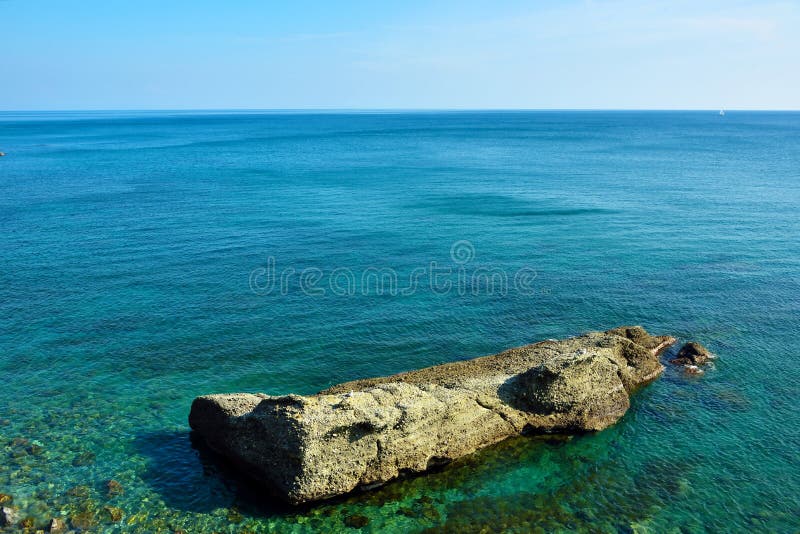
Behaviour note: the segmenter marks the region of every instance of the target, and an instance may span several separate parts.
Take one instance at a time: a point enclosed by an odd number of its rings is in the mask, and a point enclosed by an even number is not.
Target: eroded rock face
[[[629,392],[657,377],[663,370],[657,354],[674,342],[674,338],[651,336],[641,327],[626,327],[558,341],[547,341],[513,349],[494,355],[390,376],[347,382],[310,396],[246,394],[211,395],[195,398],[189,418],[190,425],[216,450],[234,460],[248,474],[266,483],[277,495],[292,503],[312,502],[391,480],[407,472],[421,472],[523,432],[577,432],[602,430],[617,421],[629,408]]]
[[[520,375],[518,381],[519,392],[524,402],[522,407],[531,413],[551,418],[551,428],[547,430],[574,431],[601,430],[614,423],[626,412],[630,405],[628,393],[618,373],[619,367],[616,362],[605,356],[591,353],[577,356],[567,355],[556,357]]]

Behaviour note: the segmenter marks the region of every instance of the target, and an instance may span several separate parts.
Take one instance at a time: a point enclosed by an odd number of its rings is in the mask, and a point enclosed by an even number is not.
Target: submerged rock
[[[123,510],[117,507],[109,506],[105,506],[104,509],[107,519],[112,522],[118,522],[122,520],[124,514]]]
[[[69,488],[66,492],[68,496],[73,497],[79,497],[84,498],[90,496],[90,488],[85,485],[79,485]]]
[[[348,516],[344,519],[344,523],[347,527],[355,529],[359,529],[364,527],[368,525],[370,521],[368,517],[360,514],[354,514]]]
[[[124,494],[124,488],[121,483],[113,479],[107,481],[106,484],[107,495],[109,498],[120,495]]]
[[[240,523],[244,520],[244,516],[239,511],[237,508],[230,508],[227,513],[227,520],[232,523]]]
[[[90,509],[82,509],[71,515],[70,522],[73,528],[84,530],[89,529],[97,525],[97,520],[94,511]]]
[[[285,500],[294,504],[333,497],[361,488],[374,487],[406,473],[421,472],[521,433],[580,432],[601,430],[615,423],[629,408],[629,393],[658,377],[664,371],[657,354],[676,340],[665,336],[650,336],[642,327],[624,327],[605,332],[596,332],[560,341],[547,341],[508,350],[492,356],[451,363],[386,377],[364,379],[338,385],[313,395],[270,396],[261,394],[223,394],[198,397],[193,403],[189,419],[191,427],[205,438],[210,447],[227,456]]]
[[[14,447],[26,447],[30,444],[30,440],[26,438],[20,437],[15,437],[11,442],[11,446]]]
[[[94,463],[96,458],[94,453],[87,451],[85,451],[76,456],[72,461],[72,465],[76,467],[88,466]]]
[[[0,493],[0,504],[5,504],[13,501],[13,497],[10,495],[4,493]]]

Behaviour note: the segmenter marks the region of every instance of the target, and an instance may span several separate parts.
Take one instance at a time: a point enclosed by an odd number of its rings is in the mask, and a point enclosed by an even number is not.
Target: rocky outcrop
[[[467,361],[461,361],[395,375],[343,383],[313,395],[218,394],[196,398],[189,417],[190,426],[205,439],[209,446],[238,463],[246,473],[260,480],[289,503],[315,501],[384,483],[406,473],[420,472],[468,454],[509,437],[523,433],[600,431],[617,421],[629,407],[629,393],[659,376],[663,370],[657,354],[676,340],[665,336],[652,336],[640,327],[626,327],[558,341],[546,341]]]
[[[704,375],[704,370],[700,367],[712,361],[715,357],[708,349],[701,344],[696,342],[686,342],[678,352],[675,358],[669,360],[671,364],[683,366],[684,374],[693,376]]]
[[[670,363],[682,365],[694,365],[694,366],[706,364],[709,360],[715,358],[708,349],[701,344],[696,342],[688,342],[683,345],[674,359],[670,360]]]

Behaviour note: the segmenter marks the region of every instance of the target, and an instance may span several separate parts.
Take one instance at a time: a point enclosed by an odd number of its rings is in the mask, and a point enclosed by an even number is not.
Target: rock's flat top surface
[[[405,472],[421,472],[512,436],[527,432],[577,432],[602,430],[617,421],[629,408],[629,392],[659,376],[663,369],[657,354],[676,340],[665,336],[652,336],[640,327],[624,327],[558,341],[550,340],[504,351],[498,354],[398,374],[343,383],[311,396],[288,395],[224,394],[199,397],[193,403],[189,419],[191,427],[204,437],[210,446],[230,458],[288,502],[298,503],[328,498],[396,478]]]

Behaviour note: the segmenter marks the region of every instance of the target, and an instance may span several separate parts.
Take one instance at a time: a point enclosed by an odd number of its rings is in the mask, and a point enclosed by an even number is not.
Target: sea
[[[199,111],[0,112],[0,411],[0,493],[32,530],[46,528],[53,517],[82,532],[681,532],[799,532],[800,521],[800,112],[700,111]],[[622,325],[641,325],[651,332],[703,343],[718,357],[697,376],[669,363],[661,378],[634,394],[630,411],[614,426],[595,435],[517,437],[429,473],[313,506],[285,507],[238,473],[191,434],[187,418],[194,397],[220,392],[313,393],[333,384],[495,353],[507,348]]]

